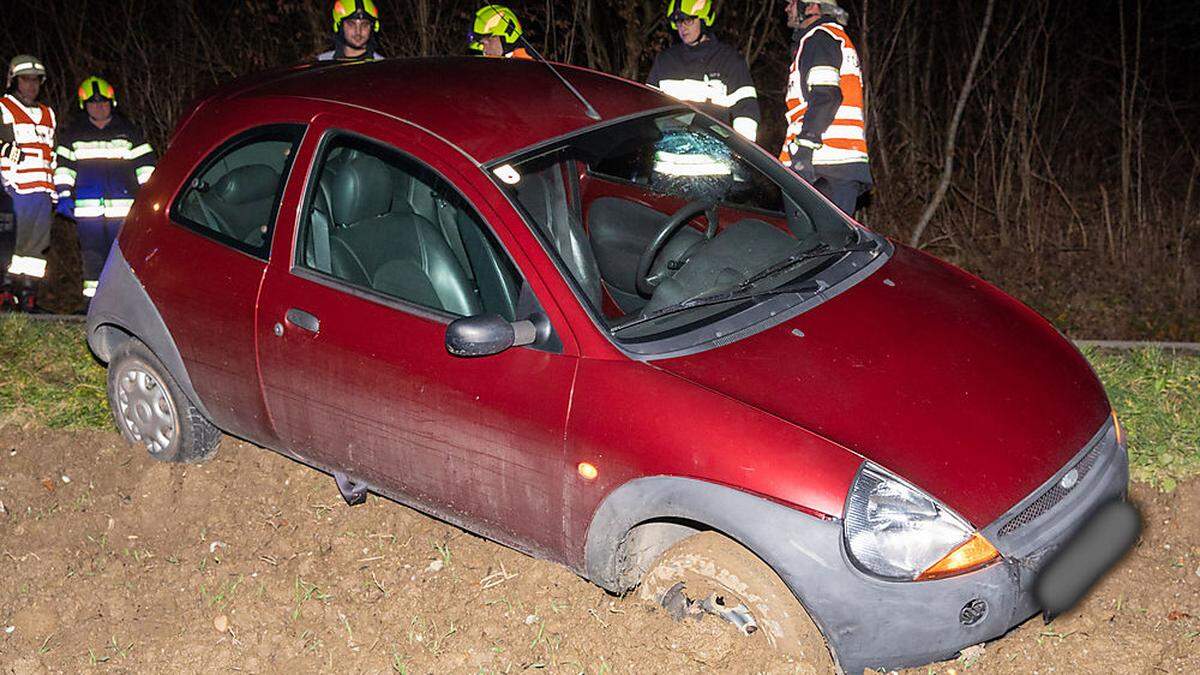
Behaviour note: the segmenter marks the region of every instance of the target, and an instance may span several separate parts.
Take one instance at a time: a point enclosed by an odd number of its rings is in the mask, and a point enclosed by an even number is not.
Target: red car
[[[612,592],[639,591],[676,615],[713,613],[776,649],[850,670],[923,664],[1000,635],[1037,611],[1075,600],[1130,543],[1112,537],[1091,552],[1067,542],[1099,522],[1096,509],[1125,495],[1128,471],[1125,445],[1102,386],[1079,352],[1039,315],[976,277],[854,224],[768,154],[718,123],[650,88],[582,69],[557,66],[578,96],[545,63],[476,59],[433,59],[300,67],[234,82],[189,110],[114,245],[88,316],[88,344],[109,366],[109,399],[120,432],[161,460],[195,462],[213,455],[222,430],[330,473],[350,503],[376,492],[540,558],[557,561]]]

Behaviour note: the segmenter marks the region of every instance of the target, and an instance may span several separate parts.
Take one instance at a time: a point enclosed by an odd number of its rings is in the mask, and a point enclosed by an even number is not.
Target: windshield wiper
[[[614,334],[649,321],[695,308],[740,301],[754,300],[775,295],[815,293],[822,291],[827,286],[822,283],[810,282],[798,285],[787,285],[772,289],[748,292],[741,288],[700,296],[665,307],[616,327],[612,328],[610,332]]]
[[[875,249],[877,245],[873,240],[862,244],[833,249],[829,249],[827,244],[821,243],[815,248],[803,253],[794,254],[783,260],[768,267],[739,283],[738,289],[745,289],[766,278],[791,268],[805,261],[842,254],[867,251]]]

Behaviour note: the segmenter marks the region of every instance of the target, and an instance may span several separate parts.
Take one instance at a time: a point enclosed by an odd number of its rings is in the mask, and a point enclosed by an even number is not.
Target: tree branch
[[[927,205],[910,240],[910,246],[917,247],[920,243],[921,236],[944,199],[953,175],[955,152],[958,130],[966,105],[974,85],[974,77],[983,53],[992,20],[995,0],[988,0],[982,25],[971,62],[946,133],[943,169],[933,197]]]

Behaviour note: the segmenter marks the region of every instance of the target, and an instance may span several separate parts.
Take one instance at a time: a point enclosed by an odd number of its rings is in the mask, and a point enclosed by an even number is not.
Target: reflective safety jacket
[[[115,113],[104,129],[98,128],[82,113],[63,129],[57,149],[58,166],[54,176],[59,196],[59,211],[73,218],[125,218],[141,185],[149,179],[154,169],[155,154],[140,130],[122,116]]]
[[[862,73],[857,52],[845,29],[830,18],[822,18],[799,35],[789,74],[787,96],[787,133],[780,159],[789,166],[793,155],[801,146],[813,148],[812,163],[818,174],[846,180],[855,180],[870,184]]]
[[[52,197],[56,194],[53,179],[56,164],[54,152],[55,135],[57,123],[55,114],[49,107],[39,103],[32,106],[26,106],[13,95],[9,94],[0,99],[0,123],[11,127],[15,142],[23,153],[22,159],[14,164],[6,158],[0,160],[0,173],[5,187],[18,194],[46,193]]]
[[[737,50],[712,36],[693,46],[680,42],[665,50],[657,56],[650,72],[647,83],[678,99],[692,103],[718,120],[732,125],[736,131],[751,140],[756,140],[761,114],[756,90],[745,60]]]

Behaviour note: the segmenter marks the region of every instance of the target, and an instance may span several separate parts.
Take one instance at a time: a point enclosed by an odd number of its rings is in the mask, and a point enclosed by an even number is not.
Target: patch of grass
[[[293,622],[301,616],[302,605],[309,600],[314,598],[323,603],[327,602],[333,597],[329,594],[323,593],[316,584],[308,582],[297,576],[295,581],[294,590],[295,603],[291,616]]]
[[[1165,353],[1159,350],[1117,351],[1089,349],[1084,352],[1102,379],[1129,439],[1132,478],[1171,492],[1180,480],[1200,474],[1200,355]],[[105,370],[89,353],[82,324],[34,321],[13,315],[0,317],[0,424],[31,422],[53,428],[78,429],[111,429],[105,390]],[[448,546],[435,546],[447,567],[451,558]],[[326,507],[318,505],[318,518]]]
[[[1133,479],[1150,483],[1165,491],[1172,491],[1180,481],[1200,473],[1200,356],[1165,353],[1156,349],[1117,352],[1089,349],[1084,352],[1103,382],[1128,438],[1131,472]]]
[[[34,321],[18,316],[0,316],[0,424],[34,422],[51,428],[64,429],[101,429],[111,427],[106,398],[105,370],[92,356],[85,342],[83,325],[75,323]]]

